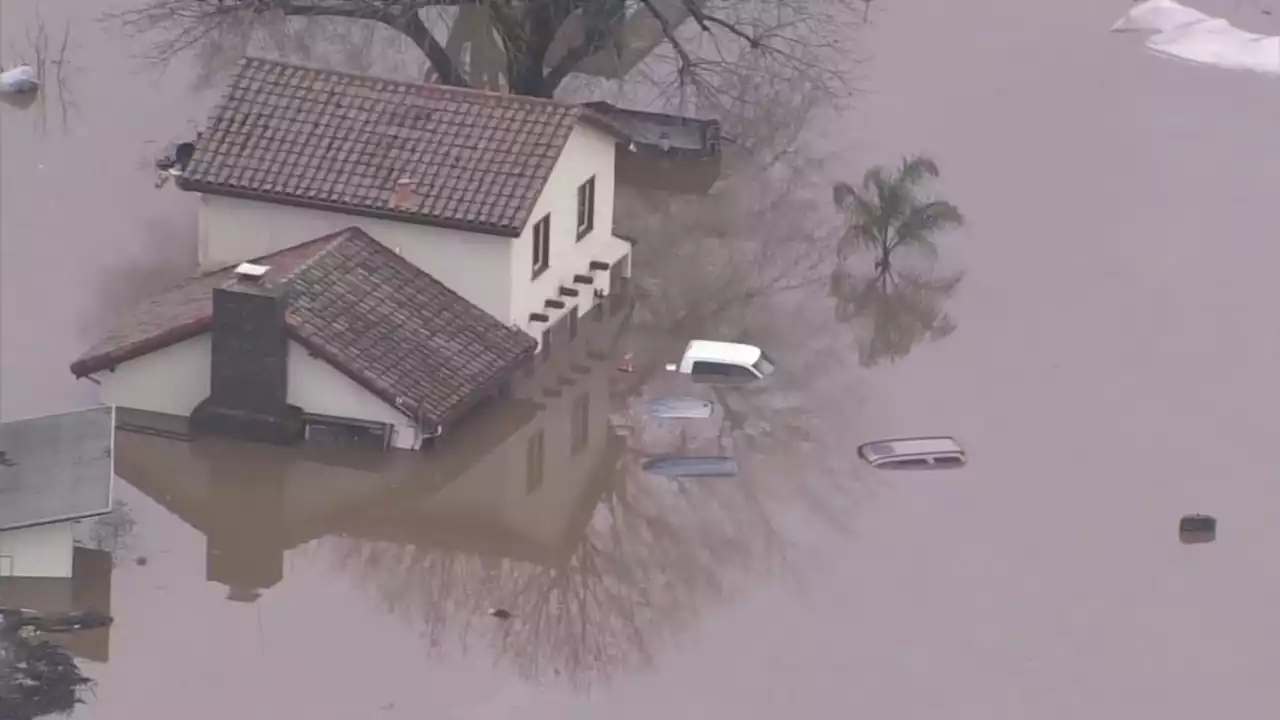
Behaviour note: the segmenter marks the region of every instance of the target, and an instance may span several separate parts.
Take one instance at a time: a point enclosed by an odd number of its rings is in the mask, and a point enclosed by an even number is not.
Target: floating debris
[[[27,65],[22,65],[0,73],[0,93],[17,95],[35,93],[39,88],[40,84],[35,70]]]
[[[1179,536],[1182,543],[1189,544],[1207,543],[1216,540],[1216,518],[1203,514],[1190,514],[1182,517],[1179,523]]]
[[[487,612],[491,616],[503,620],[507,620],[513,617],[512,613],[504,609],[498,608],[492,608]]]

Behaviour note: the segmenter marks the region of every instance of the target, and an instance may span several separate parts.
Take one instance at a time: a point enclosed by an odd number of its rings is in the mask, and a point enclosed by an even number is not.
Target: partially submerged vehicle
[[[668,371],[690,375],[697,382],[734,384],[759,380],[767,377],[775,371],[776,365],[771,358],[755,345],[728,342],[696,339],[689,342],[680,360],[666,365]]]
[[[1213,542],[1216,538],[1216,519],[1212,516],[1198,513],[1183,516],[1179,523],[1179,538],[1183,544],[1193,544]]]
[[[663,456],[644,461],[642,468],[647,472],[668,477],[682,478],[689,477],[729,477],[738,475],[738,466],[734,458],[719,456]]]
[[[654,417],[666,419],[703,419],[708,418],[712,415],[715,406],[712,402],[698,398],[686,397],[665,397],[652,400],[647,403],[648,413]]]
[[[863,444],[858,449],[859,456],[876,469],[939,469],[963,467],[967,462],[967,455],[956,440],[950,436],[887,439]]]

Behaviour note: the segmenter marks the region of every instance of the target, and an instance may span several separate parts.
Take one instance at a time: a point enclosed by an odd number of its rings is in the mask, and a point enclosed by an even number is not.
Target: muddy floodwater
[[[871,3],[858,101],[821,131],[848,154],[845,179],[911,152],[930,152],[942,168],[940,190],[969,217],[964,230],[939,240],[945,262],[966,275],[947,307],[957,330],[892,364],[847,369],[859,387],[856,421],[824,432],[847,435],[825,462],[847,466],[859,489],[838,533],[789,512],[787,490],[804,484],[782,472],[750,496],[729,478],[699,479],[696,489],[637,474],[609,350],[562,380],[532,377],[523,402],[484,417],[467,441],[428,460],[353,453],[309,456],[122,434],[117,465],[129,518],[109,580],[110,648],[81,662],[97,685],[75,718],[223,717],[230,703],[243,718],[469,718],[840,717],[1010,719],[1266,717],[1280,706],[1280,564],[1280,486],[1270,450],[1280,421],[1274,204],[1280,188],[1280,94],[1275,79],[1189,65],[1144,51],[1139,38],[1106,32],[1131,4],[1123,0],[887,0]],[[193,199],[151,187],[150,150],[191,130],[210,107],[179,63],[161,78],[139,73],[126,48],[94,23],[102,7],[41,1],[38,15],[50,37],[72,27],[67,112],[51,87],[42,107],[0,109],[0,408],[7,419],[92,404],[93,386],[74,382],[66,368],[113,309],[191,269]],[[960,437],[970,458],[964,470],[916,474],[863,472],[852,449],[874,437],[939,434]],[[1252,31],[1280,35],[1280,18],[1259,1],[1198,0],[1189,4]],[[1,5],[0,56],[8,64],[30,40],[38,3],[20,0]],[[1177,519],[1192,512],[1218,517],[1215,543],[1180,544]],[[548,471],[527,471],[536,433],[544,433]],[[605,343],[618,328],[602,318],[596,330]]]

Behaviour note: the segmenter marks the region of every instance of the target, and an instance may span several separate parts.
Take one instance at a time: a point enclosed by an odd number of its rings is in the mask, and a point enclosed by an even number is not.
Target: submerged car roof
[[[870,460],[896,456],[954,453],[963,454],[963,450],[955,439],[951,437],[938,437],[902,438],[881,440],[867,443],[861,446],[864,455]]]
[[[690,358],[698,360],[724,361],[749,365],[755,363],[760,357],[762,353],[761,349],[753,345],[739,343],[707,340],[691,340],[686,348],[685,355]]]

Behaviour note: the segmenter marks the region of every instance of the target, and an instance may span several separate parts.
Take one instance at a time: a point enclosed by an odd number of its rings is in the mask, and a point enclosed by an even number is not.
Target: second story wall
[[[201,272],[221,268],[273,252],[353,226],[358,226],[379,242],[398,251],[407,259],[471,302],[504,322],[513,323],[510,274],[512,239],[450,229],[207,194],[202,194],[199,215],[199,260]]]
[[[609,243],[622,243],[612,236],[614,206],[615,156],[616,139],[593,128],[581,125],[575,129],[538,200],[528,226],[515,243],[512,255],[511,279],[513,316],[521,327],[530,329],[528,318],[530,312],[546,312],[544,300],[556,297],[559,286],[573,286],[573,275],[589,273],[589,261],[610,253]],[[594,176],[594,210],[590,232],[578,239],[578,188]],[[534,275],[535,228],[541,218],[550,217],[549,263],[546,269]],[[559,298],[567,302],[565,310],[551,313],[558,316],[576,303],[582,316],[593,306],[592,288],[583,288],[579,298]],[[598,273],[597,287],[607,290],[607,277]],[[540,332],[531,328],[530,333],[537,337]]]

